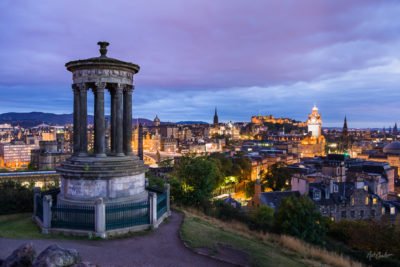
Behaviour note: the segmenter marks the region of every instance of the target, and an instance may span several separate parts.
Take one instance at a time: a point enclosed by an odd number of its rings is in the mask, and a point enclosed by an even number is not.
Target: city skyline
[[[304,122],[314,103],[319,107],[324,126],[342,126],[346,114],[350,128],[393,126],[400,116],[397,100],[400,95],[400,53],[397,49],[400,41],[400,35],[396,30],[400,24],[396,19],[400,5],[394,1],[361,1],[326,3],[308,0],[301,3],[247,3],[236,1],[221,1],[217,3],[202,3],[171,1],[164,6],[154,1],[160,8],[154,9],[147,3],[119,1],[112,5],[100,5],[94,2],[79,3],[42,1],[39,4],[5,1],[0,4],[0,28],[2,33],[0,45],[0,92],[0,113],[37,111],[59,113],[72,113],[71,81],[64,69],[65,61],[97,55],[95,43],[100,40],[110,41],[109,56],[126,59],[140,65],[141,70],[136,77],[136,86],[141,89],[134,93],[134,117],[153,118],[156,114],[164,121],[198,120],[211,122],[215,105],[221,121],[249,121],[251,116],[259,114],[293,118]]]

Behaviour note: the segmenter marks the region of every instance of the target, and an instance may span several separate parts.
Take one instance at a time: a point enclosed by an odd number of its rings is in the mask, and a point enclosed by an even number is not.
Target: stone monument
[[[58,203],[63,204],[79,205],[94,204],[97,199],[102,198],[105,204],[110,203],[121,203],[144,200],[148,199],[148,193],[145,188],[145,174],[146,168],[142,160],[132,153],[132,94],[134,87],[133,80],[140,67],[135,64],[118,60],[107,56],[107,50],[108,42],[98,42],[101,56],[82,60],[71,61],[65,64],[68,71],[72,72],[73,78],[72,88],[74,97],[73,112],[74,127],[73,132],[73,155],[56,169],[61,176],[61,188],[58,197]],[[87,112],[87,95],[92,91],[94,95],[94,153],[88,153]],[[107,146],[105,136],[106,131],[105,114],[105,93],[110,93],[111,99],[110,133],[111,145]]]

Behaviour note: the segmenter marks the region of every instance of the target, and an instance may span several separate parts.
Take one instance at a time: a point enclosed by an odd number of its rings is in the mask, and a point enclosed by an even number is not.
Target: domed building
[[[161,121],[160,120],[158,117],[158,116],[157,114],[153,121],[153,125],[157,127],[160,126]]]
[[[386,154],[396,155],[400,155],[400,143],[399,141],[395,141],[393,142],[388,144],[383,148],[383,152]]]

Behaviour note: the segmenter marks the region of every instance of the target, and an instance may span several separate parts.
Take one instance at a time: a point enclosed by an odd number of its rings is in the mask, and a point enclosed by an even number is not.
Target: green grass
[[[74,240],[81,239],[90,239],[87,237],[72,236],[60,234],[42,234],[40,229],[32,220],[32,213],[18,213],[20,214],[4,215],[0,215],[0,237],[6,238],[17,239],[70,239]],[[93,238],[89,240],[96,240],[100,238]]]
[[[271,266],[275,267],[282,266],[289,266],[293,267],[302,266],[307,266],[304,262],[302,258],[295,253],[290,252],[277,245],[272,243],[268,243],[255,239],[246,237],[234,232],[222,229],[208,222],[197,217],[194,217],[189,214],[186,214],[181,230],[182,239],[192,248],[207,248],[216,252],[217,244],[224,244],[236,249],[246,252],[250,258],[252,266]]]
[[[44,238],[44,235],[40,234],[40,229],[34,224],[32,220],[32,213],[25,213],[21,214],[6,215],[0,216],[0,237],[9,238]]]
[[[81,240],[103,240],[98,237],[93,237],[91,238],[83,236],[76,236],[60,234],[42,234],[40,229],[32,220],[32,213],[18,213],[20,214],[4,215],[0,215],[0,237],[4,238],[17,239],[58,239]],[[121,236],[112,236],[107,239],[122,239],[134,237],[147,235],[153,231],[149,229],[144,231],[127,233]]]

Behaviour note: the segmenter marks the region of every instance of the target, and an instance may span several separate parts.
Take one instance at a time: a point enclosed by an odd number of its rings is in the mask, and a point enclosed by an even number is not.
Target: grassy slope
[[[41,234],[39,229],[32,221],[30,212],[29,214],[22,214],[6,215],[0,216],[0,237],[9,238],[39,238],[43,239],[45,236]]]
[[[267,243],[254,239],[246,237],[231,231],[224,230],[202,219],[187,214],[181,230],[182,237],[188,245],[194,248],[209,248],[215,250],[217,243],[227,244],[236,249],[244,251],[250,255],[252,266],[307,266],[299,256],[284,249],[273,243]]]

